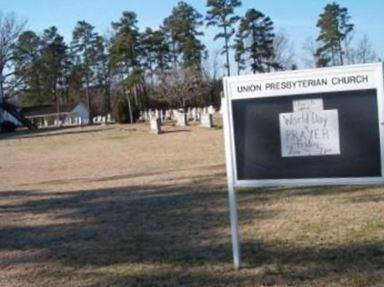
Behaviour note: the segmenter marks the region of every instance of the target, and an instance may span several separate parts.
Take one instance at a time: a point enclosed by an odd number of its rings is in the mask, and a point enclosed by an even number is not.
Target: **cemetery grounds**
[[[138,124],[70,128],[58,130],[42,130],[35,132],[18,132],[0,138],[0,286],[37,286],[318,286],[384,286],[384,190],[381,186],[363,187],[356,186],[303,188],[248,189],[238,191],[239,224],[241,233],[243,268],[238,271],[233,270],[226,185],[222,128],[206,129],[196,126],[177,128],[168,124],[163,135],[150,135],[148,125]]]

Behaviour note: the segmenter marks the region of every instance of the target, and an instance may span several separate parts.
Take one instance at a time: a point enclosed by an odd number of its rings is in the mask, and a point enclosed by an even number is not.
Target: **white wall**
[[[87,107],[84,103],[80,102],[71,112],[73,114],[77,117],[81,117],[82,119],[82,121],[88,121],[89,119],[89,112]]]

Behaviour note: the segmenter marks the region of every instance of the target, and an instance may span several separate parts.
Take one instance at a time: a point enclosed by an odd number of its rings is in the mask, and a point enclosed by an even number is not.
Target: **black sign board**
[[[383,68],[381,64],[351,66],[235,77],[225,78],[224,119],[225,124],[226,154],[228,175],[235,186],[319,185],[326,184],[348,184],[379,183],[383,182],[383,152],[382,147],[383,125]]]

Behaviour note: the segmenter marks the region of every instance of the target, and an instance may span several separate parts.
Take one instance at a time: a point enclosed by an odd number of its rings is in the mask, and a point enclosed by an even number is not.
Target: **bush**
[[[113,111],[113,116],[116,122],[121,123],[130,123],[129,106],[126,97],[120,96],[116,105]],[[133,103],[131,103],[132,112],[133,118],[133,122],[135,122],[139,119],[140,115],[140,109]]]
[[[4,121],[1,126],[1,129],[0,130],[4,132],[14,132],[16,130],[17,126],[13,123],[8,121]]]

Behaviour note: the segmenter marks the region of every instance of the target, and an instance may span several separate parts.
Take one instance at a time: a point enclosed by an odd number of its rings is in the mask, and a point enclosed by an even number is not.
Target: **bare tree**
[[[306,39],[302,47],[303,53],[302,61],[305,67],[310,68],[315,68],[317,65],[318,58],[316,52],[318,48],[318,46],[315,40],[314,39],[309,37],[309,38]]]
[[[275,56],[274,57],[274,61],[280,65],[283,70],[288,70],[293,69],[297,66],[294,60],[295,57],[294,48],[289,39],[287,35],[283,30],[279,30],[281,31],[277,32],[274,38],[274,42],[273,43]]]
[[[3,121],[3,113],[2,106],[4,101],[5,95],[4,89],[7,79],[13,75],[13,72],[11,64],[13,53],[13,49],[15,44],[25,25],[25,22],[19,21],[16,16],[12,13],[4,15],[0,13],[0,126]]]
[[[192,102],[190,101],[202,100],[205,90],[205,82],[203,78],[203,73],[194,67],[175,67],[177,68],[170,69],[163,72],[158,75],[160,82],[157,95],[158,99],[167,102],[171,106],[185,109]]]
[[[216,49],[210,53],[209,57],[205,58],[203,63],[204,71],[210,79],[215,80],[219,78],[221,76],[220,71],[220,67],[222,67],[223,66],[220,60],[221,51]]]
[[[350,54],[350,60],[351,64],[358,64],[371,63],[377,61],[378,61],[378,57],[375,51],[373,51],[371,43],[367,35],[364,35],[357,45],[356,49],[351,49]]]

